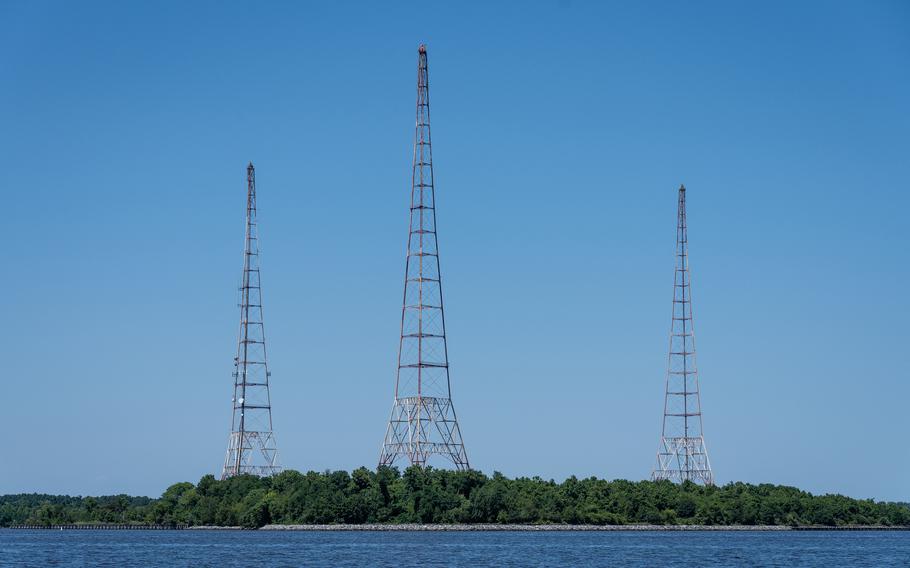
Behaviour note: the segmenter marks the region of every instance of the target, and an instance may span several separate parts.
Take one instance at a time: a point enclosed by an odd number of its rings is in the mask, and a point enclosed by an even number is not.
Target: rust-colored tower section
[[[657,480],[667,479],[679,482],[689,480],[712,486],[714,480],[704,440],[696,359],[694,322],[692,314],[691,284],[689,271],[686,209],[686,188],[681,185],[678,192],[678,213],[673,304],[662,432],[655,469],[652,473],[652,479]]]
[[[413,163],[409,231],[397,377],[393,406],[379,460],[379,465],[390,465],[400,458],[406,458],[411,465],[425,466],[431,455],[442,456],[460,470],[470,468],[451,397],[451,393],[437,237],[433,166],[430,127],[430,112],[426,47],[422,44],[418,50],[416,125]]]

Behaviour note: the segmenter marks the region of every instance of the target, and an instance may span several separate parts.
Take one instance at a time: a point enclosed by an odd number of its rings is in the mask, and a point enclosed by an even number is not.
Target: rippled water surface
[[[0,566],[108,566],[112,567],[231,566],[283,567],[288,566],[669,566],[869,566],[910,566],[910,532],[570,532],[549,533],[511,532],[297,532],[201,531],[48,531],[0,530]]]

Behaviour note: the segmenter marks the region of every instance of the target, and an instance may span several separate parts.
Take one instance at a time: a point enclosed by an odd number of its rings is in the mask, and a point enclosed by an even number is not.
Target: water
[[[577,566],[581,567],[620,566],[760,566],[861,567],[910,566],[910,532],[594,532],[531,533],[527,532],[267,532],[235,531],[46,531],[0,530],[0,566],[218,567],[237,566],[289,567],[294,566],[367,566],[371,567],[444,566]]]

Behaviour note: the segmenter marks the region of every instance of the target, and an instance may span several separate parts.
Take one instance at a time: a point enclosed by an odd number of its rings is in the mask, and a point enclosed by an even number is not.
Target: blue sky
[[[169,484],[219,470],[227,443],[242,245],[246,162],[257,164],[266,328],[273,377],[274,422],[284,465],[304,471],[374,466],[393,394],[407,223],[417,44],[428,43],[440,244],[454,396],[472,466],[509,475],[648,477],[658,443],[673,280],[676,188],[688,186],[690,249],[706,440],[718,481],[772,482],[861,497],[909,500],[910,453],[906,452],[908,381],[910,113],[910,8],[904,2],[566,3],[403,3],[390,8],[368,3],[2,3],[0,118],[5,269],[0,280],[4,455],[0,463],[0,491],[158,494]]]

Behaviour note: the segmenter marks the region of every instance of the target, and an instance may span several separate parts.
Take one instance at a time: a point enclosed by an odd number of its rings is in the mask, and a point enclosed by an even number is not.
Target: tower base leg
[[[222,480],[235,475],[250,474],[265,477],[280,473],[282,469],[279,464],[275,439],[272,432],[245,431],[245,432],[233,432],[230,437],[224,465],[221,476]],[[254,464],[254,459],[257,455],[261,458]]]
[[[665,479],[677,482],[690,481],[713,485],[714,481],[703,437],[664,437],[661,441],[657,457],[657,464],[651,476],[652,480],[656,481]]]
[[[438,455],[451,461],[457,470],[465,470],[470,469],[452,401],[448,398],[424,397],[395,398],[378,465],[385,466],[391,465],[399,458],[406,457],[411,465],[425,466],[429,456]]]

